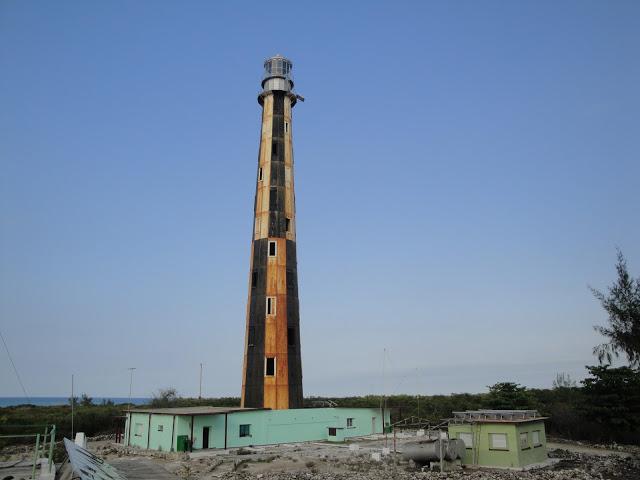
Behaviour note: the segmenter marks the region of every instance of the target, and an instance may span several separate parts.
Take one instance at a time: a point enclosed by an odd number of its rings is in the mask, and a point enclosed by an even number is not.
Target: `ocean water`
[[[47,406],[66,405],[70,402],[68,397],[31,397],[29,401],[24,397],[0,397],[0,407],[16,406],[17,405],[30,404],[38,406]],[[110,400],[116,404],[125,404],[130,400],[126,397],[92,397],[94,404],[101,404],[103,400]],[[151,399],[144,397],[131,397],[131,404],[140,405],[148,403]]]

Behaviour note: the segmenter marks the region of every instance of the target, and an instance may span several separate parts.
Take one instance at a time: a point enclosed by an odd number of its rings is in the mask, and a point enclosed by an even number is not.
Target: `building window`
[[[276,298],[274,297],[267,297],[266,300],[266,314],[269,315],[275,315],[276,313]]]
[[[265,376],[275,376],[276,362],[276,361],[275,357],[266,357],[265,360]]]
[[[134,436],[142,437],[143,428],[143,424],[141,423],[136,423],[135,425]]]
[[[157,430],[159,432],[163,432],[163,425],[158,425]]]
[[[251,283],[251,288],[255,288],[257,287],[258,275],[257,271],[255,269],[253,272],[252,270]]]
[[[258,181],[263,181],[263,168],[261,167],[259,167],[258,176]]]
[[[489,448],[492,450],[508,450],[507,438],[507,434],[503,433],[489,433]]]
[[[538,447],[542,445],[540,438],[540,431],[532,431],[532,441],[533,447]]]
[[[253,326],[249,326],[248,331],[248,342],[247,342],[249,347],[253,347],[255,344],[255,327]]]
[[[347,418],[346,420],[347,426],[348,428],[353,427],[353,420],[355,419],[351,418]]]
[[[334,427],[329,427],[328,430],[328,435],[334,437],[337,435],[337,429]]]
[[[268,248],[268,255],[271,257],[275,257],[277,254],[277,242],[275,241],[269,241]]]
[[[521,432],[519,435],[520,445],[521,449],[528,449],[529,447],[528,436],[528,432]]]
[[[240,425],[239,426],[239,437],[251,437],[250,429],[251,425],[249,424],[242,424]]]
[[[469,449],[473,448],[473,437],[472,433],[466,432],[458,432],[458,439],[462,440],[464,443],[466,448]]]
[[[288,133],[289,129],[289,126],[288,122],[284,122],[284,127],[285,133]]]
[[[290,218],[286,218],[285,222],[286,232],[289,232],[290,230],[291,219]]]
[[[292,327],[288,327],[287,330],[287,345],[291,347],[291,346],[295,346],[295,329]]]

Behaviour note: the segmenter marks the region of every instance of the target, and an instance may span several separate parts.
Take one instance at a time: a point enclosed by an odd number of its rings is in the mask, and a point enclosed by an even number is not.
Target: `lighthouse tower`
[[[241,407],[261,407],[274,409],[303,408],[303,398],[300,342],[295,220],[295,206],[292,139],[292,110],[299,97],[293,93],[292,63],[279,54],[264,61],[263,90],[257,98],[262,108],[262,122],[255,193],[253,238],[251,252],[241,403]]]

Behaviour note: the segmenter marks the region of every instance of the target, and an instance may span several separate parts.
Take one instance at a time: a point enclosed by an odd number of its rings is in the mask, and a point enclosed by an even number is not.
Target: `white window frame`
[[[277,372],[277,360],[276,356],[272,357],[265,356],[264,369],[264,376],[267,377],[275,377]],[[267,372],[267,363],[269,358],[272,358],[274,364],[273,375],[268,375]]]
[[[541,431],[539,430],[535,430],[531,432],[532,434],[532,444],[533,448],[542,446],[541,435]]]
[[[471,432],[458,432],[458,439],[462,440],[465,445],[466,450],[467,449],[472,449],[473,447],[473,433]]]
[[[509,451],[508,437],[506,433],[489,433],[489,450],[496,450]],[[504,442],[495,442],[499,438],[504,439]]]
[[[271,239],[268,243],[268,257],[273,258],[277,257],[277,250],[278,248],[277,241],[271,241]],[[275,254],[271,255],[271,248],[272,244],[274,247],[274,253]]]
[[[276,297],[274,297],[268,296],[270,297],[266,297],[265,311],[267,316],[272,316],[276,315]]]

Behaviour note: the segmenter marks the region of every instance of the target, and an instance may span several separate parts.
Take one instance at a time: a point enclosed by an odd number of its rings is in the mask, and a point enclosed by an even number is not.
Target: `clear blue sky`
[[[634,1],[276,2],[2,1],[0,7],[0,323],[30,395],[66,395],[74,372],[77,391],[95,395],[128,395],[128,366],[136,366],[133,396],[145,396],[160,387],[175,386],[183,395],[197,395],[199,362],[205,362],[205,395],[239,395],[260,114],[257,98],[263,58],[280,52],[293,60],[297,91],[308,99],[294,110],[301,323],[305,393],[343,395],[381,392],[383,348],[388,349],[386,390],[413,393],[480,391],[496,381],[511,380],[530,386],[549,386],[557,371],[583,378],[585,365],[596,362],[590,350],[600,340],[591,327],[606,317],[586,286],[605,287],[614,279],[615,247],[623,249],[636,276],[640,270],[640,217],[638,194],[640,175],[640,2]],[[22,394],[4,351],[0,354],[0,395]]]

